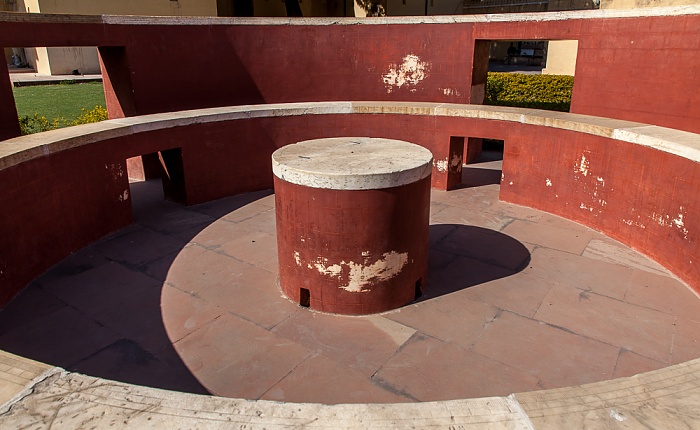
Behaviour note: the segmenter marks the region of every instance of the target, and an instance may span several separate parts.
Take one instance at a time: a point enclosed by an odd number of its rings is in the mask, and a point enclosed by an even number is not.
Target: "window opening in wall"
[[[484,104],[551,110],[568,112],[570,110],[578,46],[577,40],[532,41],[500,40],[490,41],[488,57],[488,68]]]
[[[167,212],[173,203],[182,204],[186,203],[186,197],[184,189],[184,178],[182,164],[182,156],[180,147],[126,159],[126,169],[129,180],[133,214],[135,221],[147,217],[151,217],[155,214]]]
[[[462,168],[461,183],[461,187],[473,187],[489,185],[499,185],[501,180],[504,141],[502,140],[478,137],[470,137],[465,140],[469,142],[464,151],[464,164]],[[475,149],[469,149],[469,144],[479,149],[477,157]],[[472,153],[472,157],[468,158],[470,150]]]
[[[99,61],[96,47],[15,47],[5,48],[4,53],[13,87],[13,94],[22,134],[30,134],[69,126],[101,121],[107,119],[106,106]]]

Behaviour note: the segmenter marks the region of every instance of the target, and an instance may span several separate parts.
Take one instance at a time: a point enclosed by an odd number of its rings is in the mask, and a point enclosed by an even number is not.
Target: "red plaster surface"
[[[106,158],[106,147],[94,146],[57,153],[0,171],[0,181],[2,185],[2,214],[0,218],[0,302],[5,303],[39,274],[71,253],[78,250],[106,234],[130,224],[132,220],[125,164]]]
[[[2,287],[4,300],[11,298],[33,278],[71,252],[130,222],[130,206],[116,200],[126,188],[126,176],[115,181],[106,175],[105,165],[125,164],[127,157],[175,148],[182,148],[182,169],[178,193],[186,204],[195,204],[239,193],[265,189],[272,186],[270,156],[275,149],[297,141],[354,134],[411,141],[432,150],[435,160],[448,159],[450,136],[477,136],[505,140],[502,199],[554,213],[600,230],[650,256],[670,269],[696,290],[700,284],[700,270],[697,262],[700,203],[696,191],[700,185],[700,164],[645,147],[568,131],[479,119],[380,115],[310,115],[304,116],[253,119],[194,125],[141,133],[115,141],[106,141],[47,156],[0,172],[4,207],[13,208],[2,215]],[[446,189],[447,175],[433,168],[432,188]],[[588,176],[577,170],[583,155],[588,163]]]
[[[697,215],[700,208],[700,197],[693,190],[700,185],[700,165],[677,156],[642,146],[560,130],[548,130],[545,137],[533,126],[513,127],[505,146],[501,199],[550,212],[592,227],[645,253],[688,282],[697,292],[700,279],[697,258],[699,254],[698,239],[694,232],[700,230],[700,221]],[[581,169],[582,158],[586,167]]]
[[[700,16],[680,16],[596,21],[582,24],[571,108],[571,112],[636,121],[700,133],[700,105],[696,96],[700,78],[696,72],[700,67]]]
[[[416,283],[424,284],[427,278],[428,250],[428,232],[430,205],[430,177],[404,186],[378,190],[337,190],[314,188],[292,184],[274,177],[275,199],[277,211],[277,224],[279,275],[280,285],[284,293],[294,302],[300,303],[300,287],[310,291],[310,308],[326,312],[355,315],[382,312],[408,304],[414,300]],[[405,265],[393,276],[383,279],[379,276],[363,280],[360,292],[342,287],[352,286],[350,262],[364,268],[388,260],[388,253],[407,254]],[[322,272],[337,264],[342,271],[336,277]]]
[[[103,55],[107,101],[111,117],[227,105],[304,101],[352,100],[392,100],[469,103],[472,84],[479,84],[479,76],[472,82],[475,40],[533,40],[574,39],[580,41],[571,112],[638,121],[697,132],[700,128],[700,106],[692,99],[698,83],[700,15],[658,17],[453,24],[254,26],[234,25],[102,24],[99,17],[71,17],[25,16],[3,13],[0,17],[0,46],[100,46]],[[416,85],[387,86],[383,80],[391,68],[397,69],[408,55],[416,55],[426,66],[426,77]],[[3,123],[12,124],[15,114],[1,111]],[[11,105],[9,92],[5,89],[0,94],[4,104]],[[197,63],[196,73],[184,65]]]

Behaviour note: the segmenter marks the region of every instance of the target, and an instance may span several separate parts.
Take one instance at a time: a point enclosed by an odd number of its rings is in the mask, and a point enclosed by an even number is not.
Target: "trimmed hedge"
[[[565,75],[543,75],[489,72],[486,87],[486,98],[484,104],[489,105],[507,106],[551,110],[569,112],[570,106],[574,77]]]

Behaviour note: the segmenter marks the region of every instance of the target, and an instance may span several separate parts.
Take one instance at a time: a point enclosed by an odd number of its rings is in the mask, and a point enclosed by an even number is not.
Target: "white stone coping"
[[[303,141],[280,148],[272,154],[272,165],[274,175],[286,182],[308,187],[339,190],[362,190],[383,189],[401,186],[416,182],[429,176],[432,170],[432,153],[425,148],[408,142],[390,139],[362,137],[338,137]]]
[[[10,400],[0,406],[0,428],[80,428],[107,429],[120,428],[283,429],[296,428],[329,429],[512,429],[516,430],[586,428],[696,428],[700,423],[700,358],[684,363],[630,377],[565,388],[515,394],[505,397],[494,397],[415,403],[383,404],[344,404],[332,405],[249,400],[190,394],[133,385],[67,372],[59,368],[49,369],[30,382]],[[0,374],[12,374],[13,367],[0,369]]]
[[[346,17],[295,18],[281,17],[255,17],[251,18],[239,17],[146,16],[114,15],[89,15],[47,14],[0,12],[0,21],[17,22],[39,22],[89,24],[132,25],[199,25],[214,26],[218,25],[263,26],[310,26],[349,25],[387,25],[428,24],[479,23],[500,22],[540,22],[579,19],[607,19],[689,15],[700,14],[700,4],[689,5],[624,9],[603,9],[570,11],[461,15],[427,16],[377,17],[364,18]]]
[[[19,137],[0,142],[0,171],[26,161],[68,149],[99,142],[103,140],[145,132],[202,123],[221,122],[241,119],[309,115],[382,114],[474,118],[532,125],[573,131],[641,145],[683,157],[700,163],[700,135],[694,133],[634,122],[569,113],[530,109],[480,105],[395,102],[358,102],[320,102],[235,106],[164,113],[111,120],[61,129]]]

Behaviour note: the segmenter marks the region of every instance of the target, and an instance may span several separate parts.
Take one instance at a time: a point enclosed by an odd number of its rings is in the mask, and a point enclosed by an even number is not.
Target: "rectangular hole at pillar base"
[[[300,288],[299,301],[299,305],[303,307],[310,307],[310,292],[309,290],[304,288]]]
[[[422,295],[422,278],[420,278],[416,281],[415,286],[414,302],[415,301],[417,301]]]

